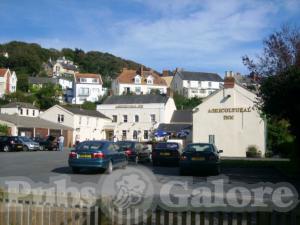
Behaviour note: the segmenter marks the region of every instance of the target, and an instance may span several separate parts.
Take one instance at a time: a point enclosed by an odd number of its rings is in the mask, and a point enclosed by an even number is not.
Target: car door
[[[114,166],[118,166],[120,162],[119,152],[115,151],[117,150],[115,146],[115,144],[111,143],[110,143],[107,148],[107,149],[109,153],[110,158],[112,161]]]
[[[114,145],[113,143],[116,152],[118,152],[118,160],[119,164],[123,164],[127,159],[127,157],[125,153],[120,147],[119,145],[114,143]]]

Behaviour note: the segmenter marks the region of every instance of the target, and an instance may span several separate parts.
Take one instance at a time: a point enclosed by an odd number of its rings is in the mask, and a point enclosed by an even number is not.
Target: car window
[[[31,142],[32,140],[30,138],[23,136],[18,139],[20,139],[25,142]]]
[[[186,151],[190,151],[203,152],[208,151],[213,152],[214,150],[213,146],[210,144],[191,144],[193,145],[188,145],[186,149],[184,150]]]
[[[113,147],[115,151],[119,151],[120,149],[120,148],[117,144],[113,144]]]
[[[169,143],[159,143],[154,147],[159,149],[161,148],[164,149],[170,149],[170,150],[174,149],[178,149],[179,147],[178,143],[173,143],[167,142]]]
[[[76,150],[99,150],[103,147],[104,143],[98,142],[83,142],[79,144],[76,148]]]
[[[122,148],[133,148],[133,143],[131,142],[118,142],[117,144]]]
[[[3,142],[7,141],[8,139],[9,138],[4,136],[0,138],[0,141]]]

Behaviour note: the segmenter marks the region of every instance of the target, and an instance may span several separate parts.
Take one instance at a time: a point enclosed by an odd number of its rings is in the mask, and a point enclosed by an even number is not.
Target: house
[[[40,112],[39,108],[29,103],[21,102],[11,102],[11,103],[1,106],[0,110],[1,114],[16,115],[27,117],[38,117]]]
[[[117,96],[117,95],[108,97],[103,103],[97,106],[97,110],[112,120],[110,136],[114,136],[118,140],[130,140],[147,141],[151,140],[155,129],[162,123],[170,123],[172,115],[176,108],[173,98],[166,95],[159,95],[149,94],[147,95],[123,95]]]
[[[171,89],[175,92],[176,92],[188,98],[197,97],[202,98],[206,97],[215,91],[220,89],[221,88],[223,84],[223,80],[222,79],[218,74],[214,73],[194,72],[186,71],[179,69],[175,71],[175,74],[171,84]]]
[[[71,142],[72,128],[56,123],[45,120],[38,117],[31,117],[15,115],[4,114],[0,114],[0,124],[8,126],[9,130],[9,135],[16,136],[26,136],[31,138],[36,137],[40,137],[44,138],[50,135],[58,138],[61,134],[65,137],[65,146],[71,147]]]
[[[76,66],[73,62],[74,61],[68,60],[64,57],[60,57],[62,58],[58,58],[53,64],[52,68],[53,76],[56,77],[62,76],[69,77],[73,77],[78,70],[77,64]]]
[[[10,71],[10,69],[2,68],[0,68],[0,97],[1,97],[5,94],[9,94],[15,92],[16,92],[17,86],[17,77],[15,71]]]
[[[34,88],[42,88],[43,86],[44,85],[50,83],[61,86],[62,90],[67,90],[65,89],[72,88],[73,86],[73,79],[70,79],[62,77],[51,78],[47,77],[34,77],[30,76],[29,78],[28,76],[28,84]]]
[[[167,92],[167,84],[164,79],[161,78],[157,73],[152,70],[144,69],[143,65],[139,70],[133,70],[124,68],[120,75],[112,82],[112,91],[114,95],[119,95],[133,93],[138,95],[143,94],[149,94],[154,92],[158,92],[161,94],[166,94]]]
[[[215,92],[203,100],[203,102],[193,110],[193,142],[205,142],[214,143],[218,149],[224,151],[222,156],[239,157],[245,157],[248,146],[255,146],[264,155],[266,148],[266,124],[265,120],[255,106],[256,98],[257,98],[256,94],[250,91],[241,85],[235,82],[235,80],[231,73],[226,73],[224,83],[224,87]]]
[[[75,143],[75,140],[79,139],[80,141],[89,140],[94,140],[108,139],[106,129],[106,125],[110,126],[111,120],[101,113],[95,110],[87,110],[79,108],[71,107],[67,107],[56,105],[43,112],[44,113],[40,114],[40,118],[49,121],[63,125],[69,127],[71,127],[73,131],[71,139],[73,144]]]
[[[100,74],[84,73],[76,73],[74,77],[73,90],[73,94],[72,103],[75,104],[81,104],[85,102],[86,101],[94,102],[98,101],[100,97],[104,96],[103,84],[102,79]]]

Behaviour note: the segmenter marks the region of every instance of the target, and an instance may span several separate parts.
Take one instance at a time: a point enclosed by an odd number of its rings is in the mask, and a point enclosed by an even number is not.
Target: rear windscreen
[[[158,143],[155,147],[155,149],[165,149],[174,150],[172,149],[177,150],[179,147],[180,146],[176,143]]]
[[[78,151],[85,150],[99,150],[103,147],[104,143],[99,142],[95,143],[92,143],[84,142],[80,144],[76,147],[76,150],[80,150]]]
[[[131,142],[119,142],[117,143],[120,147],[121,148],[125,149],[128,148],[132,148],[133,147],[133,143]]]
[[[192,144],[194,145],[190,145],[184,150],[187,151],[192,151],[201,152],[210,151],[210,152],[214,151],[213,146],[209,144]]]

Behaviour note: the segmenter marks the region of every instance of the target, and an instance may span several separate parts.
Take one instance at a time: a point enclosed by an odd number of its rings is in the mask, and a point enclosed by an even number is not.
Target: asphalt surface
[[[80,183],[89,182],[97,183],[100,177],[108,175],[89,171],[84,171],[80,174],[73,174],[67,163],[69,150],[62,151],[64,152],[52,151],[24,152],[10,152],[8,153],[0,152],[0,178],[11,177],[25,177],[30,179],[34,182],[41,182],[48,183],[50,178],[56,177],[62,175],[68,176],[72,182]],[[231,182],[240,182],[252,184],[259,182],[269,182],[273,183],[284,182],[292,182],[298,188],[298,181],[292,181],[282,174],[272,168],[248,168],[242,167],[244,168],[222,168],[221,175],[227,176]],[[191,179],[195,181],[204,181],[207,179],[207,175],[203,174],[191,176],[179,176],[179,168],[174,166],[154,167],[149,163],[135,165],[129,163],[129,167],[149,168],[148,170],[152,171],[157,180],[165,180],[174,178],[182,180]]]

